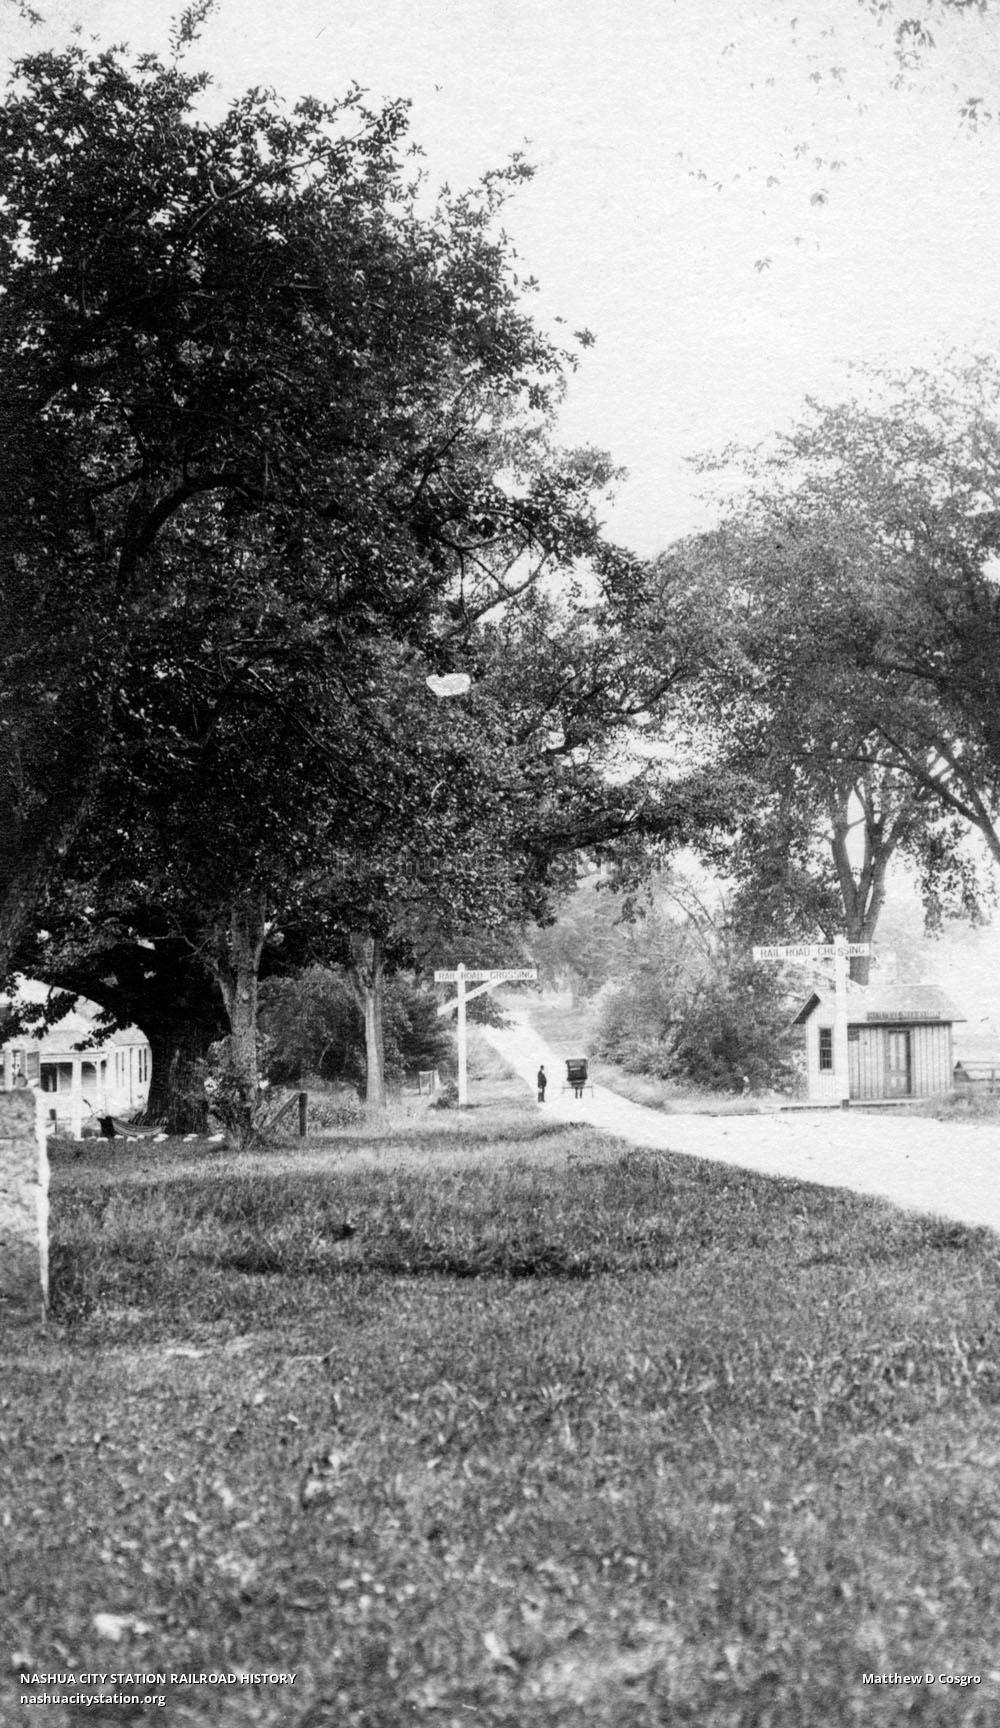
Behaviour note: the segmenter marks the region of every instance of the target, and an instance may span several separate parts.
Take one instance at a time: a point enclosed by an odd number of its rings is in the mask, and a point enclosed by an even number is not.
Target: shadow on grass
[[[583,1254],[555,1241],[526,1246],[510,1241],[471,1245],[467,1252],[451,1250],[429,1243],[413,1248],[400,1244],[369,1249],[357,1260],[335,1264],[328,1258],[287,1256],[266,1247],[254,1248],[223,1258],[219,1265],[247,1275],[297,1277],[335,1277],[375,1275],[385,1277],[442,1277],[462,1279],[584,1279],[621,1269],[606,1256]],[[646,1267],[635,1263],[630,1270],[662,1270],[661,1261]]]
[[[531,1159],[531,1143],[565,1128],[530,1122],[525,1157],[502,1163],[475,1157],[445,1167],[339,1166],[269,1172],[215,1163],[204,1172],[182,1168],[145,1183],[68,1181],[54,1197],[51,1255],[52,1318],[71,1327],[105,1315],[140,1314],[161,1329],[219,1322],[273,1324],[273,1317],[352,1286],[372,1293],[399,1280],[580,1283],[639,1275],[731,1279],[767,1287],[776,1279],[800,1286],[800,1299],[811,1302],[835,1284],[914,1278],[921,1263],[961,1263],[983,1252],[988,1234],[935,1218],[915,1219],[859,1197],[633,1149],[618,1154],[611,1141],[602,1160],[587,1143],[567,1166]]]

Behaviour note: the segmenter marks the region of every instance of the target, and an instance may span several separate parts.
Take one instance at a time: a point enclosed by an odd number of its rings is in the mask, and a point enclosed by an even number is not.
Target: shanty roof
[[[943,990],[934,985],[865,986],[853,985],[848,988],[847,1016],[849,1025],[916,1022],[951,1023],[965,1020]],[[821,993],[813,991],[793,1018],[793,1024],[804,1024],[820,1004],[832,1011],[835,1002],[831,992]]]

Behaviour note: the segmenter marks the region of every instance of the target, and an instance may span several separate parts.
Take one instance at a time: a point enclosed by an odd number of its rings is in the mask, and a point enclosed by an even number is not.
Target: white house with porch
[[[84,1125],[96,1126],[101,1115],[131,1116],[143,1108],[148,1094],[151,1070],[151,1053],[148,1041],[138,1028],[130,1027],[105,1035],[89,1048],[79,1048],[93,1039],[100,1008],[80,997],[67,1015],[38,1034],[27,1032],[14,1036],[0,1046],[3,1088],[9,1090],[25,1085],[42,1093],[48,1128],[80,1139]],[[13,1000],[0,998],[0,1013],[12,1006],[44,1003],[50,994],[47,987],[22,979]]]

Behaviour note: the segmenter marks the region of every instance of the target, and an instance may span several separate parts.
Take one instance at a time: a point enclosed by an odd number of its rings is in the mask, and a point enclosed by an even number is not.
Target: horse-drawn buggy
[[[575,1098],[582,1098],[584,1090],[588,1083],[588,1064],[585,1058],[566,1059],[567,1080],[564,1091],[567,1087],[572,1088]]]

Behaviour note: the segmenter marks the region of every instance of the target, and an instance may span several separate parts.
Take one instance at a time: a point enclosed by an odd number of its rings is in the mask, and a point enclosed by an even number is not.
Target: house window
[[[819,1032],[819,1070],[829,1072],[833,1070],[833,1029],[829,1027],[820,1027]]]

